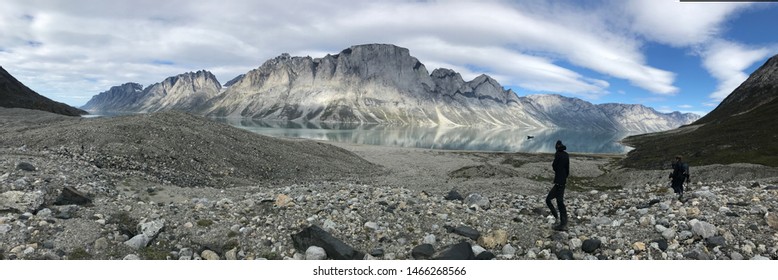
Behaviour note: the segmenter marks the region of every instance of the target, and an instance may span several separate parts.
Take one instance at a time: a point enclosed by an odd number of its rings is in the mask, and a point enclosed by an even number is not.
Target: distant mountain
[[[470,81],[464,81],[460,74],[448,69],[436,69],[430,74],[421,62],[410,55],[408,49],[386,44],[370,44],[350,47],[335,55],[327,55],[323,58],[295,57],[285,54],[269,60],[259,67],[235,78],[226,84],[223,93],[208,95],[212,98],[184,106],[181,102],[175,107],[163,102],[148,103],[144,97],[123,105],[102,106],[102,99],[93,99],[92,108],[120,108],[138,111],[154,111],[172,109],[186,110],[204,115],[238,117],[258,119],[324,122],[443,124],[474,126],[510,126],[540,128],[556,127],[644,132],[670,129],[697,119],[693,115],[663,114],[639,105],[627,105],[623,109],[620,105],[596,106],[583,100],[552,95],[517,96],[513,91],[504,89],[497,81],[486,75],[481,75]],[[186,91],[166,95],[180,102],[189,98]]]
[[[651,108],[642,105],[609,103],[596,105],[577,98],[572,98],[555,95],[544,94],[527,96],[522,100],[529,104],[531,108],[535,110],[535,117],[545,123],[552,123],[555,127],[578,128],[587,128],[599,130],[610,130],[640,133],[653,132],[667,130],[691,123],[700,117],[695,114],[674,112],[670,113],[661,113]]]
[[[67,105],[63,103],[56,102],[37,93],[20,82],[4,69],[0,66],[0,107],[15,108],[25,108],[52,112],[58,114],[73,116],[78,116],[88,114],[87,112]]]
[[[657,168],[665,164],[676,154],[685,156],[690,163],[697,164],[754,163],[778,167],[778,119],[775,115],[778,111],[778,55],[771,58],[755,72],[707,115],[688,126],[665,132],[629,137],[624,141],[635,148],[629,153],[623,164],[630,167]]]
[[[152,112],[169,110],[190,111],[200,107],[207,101],[219,94],[222,87],[214,75],[208,71],[202,70],[197,72],[190,72],[167,78],[161,82],[150,85],[144,89],[138,83],[127,83],[120,86],[115,86],[110,89],[95,96],[81,108],[93,112]]]

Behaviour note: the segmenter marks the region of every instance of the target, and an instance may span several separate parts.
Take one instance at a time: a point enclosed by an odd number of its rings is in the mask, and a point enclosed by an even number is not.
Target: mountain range
[[[623,141],[636,149],[629,152],[624,162],[624,166],[643,168],[661,168],[668,165],[669,161],[676,155],[681,155],[692,165],[740,163],[745,162],[778,167],[778,134],[775,129],[778,125],[776,114],[778,110],[778,54],[769,59],[755,71],[711,112],[704,117],[686,126],[664,132],[628,137]]]
[[[63,103],[56,102],[37,93],[26,86],[15,78],[0,66],[0,107],[33,109],[47,111],[63,115],[76,116],[89,114],[87,112],[77,108],[72,107]]]
[[[139,84],[129,83],[114,87],[93,97],[82,109],[94,112],[150,112],[168,110],[181,110],[208,116],[313,122],[337,122],[479,126],[506,126],[540,128],[565,128],[627,131],[639,133],[666,130],[690,123],[700,118],[695,114],[661,113],[641,105],[607,104],[596,105],[579,99],[547,94],[519,96],[511,90],[506,90],[494,79],[486,75],[481,75],[470,81],[465,81],[458,72],[448,69],[434,69],[431,74],[422,63],[410,54],[408,49],[386,44],[355,45],[334,55],[327,55],[321,58],[295,57],[285,54],[269,60],[257,68],[235,78],[221,86],[212,73],[205,70],[181,74],[142,89]]]

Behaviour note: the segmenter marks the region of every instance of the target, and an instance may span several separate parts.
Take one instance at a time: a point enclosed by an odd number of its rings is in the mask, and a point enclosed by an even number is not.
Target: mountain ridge
[[[409,49],[387,44],[353,45],[334,55],[329,54],[321,58],[293,57],[285,53],[266,61],[259,67],[229,81],[220,92],[204,96],[197,104],[188,107],[181,105],[182,96],[177,99],[179,106],[167,106],[162,102],[129,105],[125,106],[141,113],[171,109],[183,110],[214,117],[238,117],[259,119],[327,122],[394,123],[433,125],[442,124],[472,126],[511,126],[536,128],[555,127],[575,128],[576,126],[606,130],[620,130],[629,129],[638,132],[665,130],[685,124],[673,119],[673,115],[656,112],[649,119],[655,120],[645,125],[642,120],[623,115],[615,117],[607,116],[610,112],[580,99],[555,99],[568,105],[588,109],[593,115],[573,114],[568,121],[538,108],[543,106],[532,102],[540,97],[519,96],[511,90],[507,90],[490,76],[482,74],[466,82],[460,74],[450,69],[434,69],[431,74],[420,61],[411,55]],[[100,109],[99,102],[90,100],[90,110]],[[696,120],[693,115],[683,115],[683,120]]]
[[[88,112],[50,99],[37,93],[19,81],[3,68],[0,65],[0,107],[15,108],[21,108],[41,110],[63,115],[74,116],[86,115]]]

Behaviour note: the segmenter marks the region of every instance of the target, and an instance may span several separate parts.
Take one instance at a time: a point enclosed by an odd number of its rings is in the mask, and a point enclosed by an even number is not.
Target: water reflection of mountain
[[[245,119],[215,119],[226,123],[261,134],[270,136],[313,139],[364,144],[437,149],[524,152],[553,152],[555,140],[562,140],[568,148],[568,152],[589,153],[608,153],[623,154],[631,149],[617,142],[628,134],[616,132],[572,130],[562,129],[524,129],[503,127],[489,128],[430,126],[411,126],[347,123],[280,122]],[[531,140],[526,136],[534,136]]]

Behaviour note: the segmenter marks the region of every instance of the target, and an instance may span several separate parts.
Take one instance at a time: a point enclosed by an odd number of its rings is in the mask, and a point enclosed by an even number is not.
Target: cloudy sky
[[[125,82],[138,82],[145,86],[181,73],[203,69],[213,72],[222,83],[258,67],[264,62],[283,53],[299,56],[321,57],[358,44],[387,43],[405,47],[430,70],[443,67],[458,71],[467,80],[484,73],[520,94],[556,93],[597,103],[615,102],[644,104],[662,111],[707,113],[778,50],[778,3],[681,3],[676,0],[514,1],[398,1],[307,0],[263,1],[253,0],[183,1],[133,0],[129,1],[77,0],[63,1],[3,0],[0,16],[0,65],[33,90],[54,100],[77,106],[83,105],[94,95]]]

